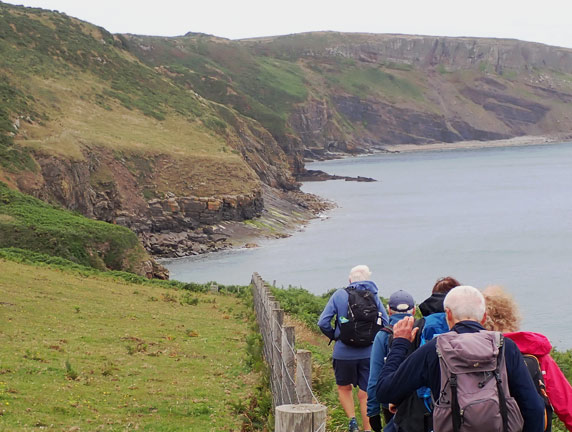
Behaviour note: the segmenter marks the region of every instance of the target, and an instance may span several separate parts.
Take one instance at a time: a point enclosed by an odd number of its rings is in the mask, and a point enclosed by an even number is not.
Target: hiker
[[[450,276],[444,277],[437,280],[433,287],[431,296],[419,304],[419,309],[424,317],[437,313],[444,313],[443,301],[447,293],[454,288],[461,285],[456,279]]]
[[[355,415],[352,387],[359,387],[358,396],[364,431],[369,431],[370,427],[367,415],[367,382],[369,375],[371,345],[378,330],[388,324],[387,314],[380,301],[376,284],[370,280],[371,273],[368,267],[364,265],[359,265],[351,269],[349,280],[350,284],[347,288],[338,290],[331,296],[320,317],[318,323],[319,328],[326,336],[335,341],[333,352],[333,366],[338,392],[339,401],[349,420],[349,432],[355,432],[359,431]],[[332,318],[335,318],[335,327],[332,327]]]
[[[433,414],[434,432],[463,431],[459,426],[462,414],[467,424],[472,423],[473,428],[469,430],[542,432],[543,428],[543,402],[537,392],[523,360],[522,355],[513,341],[507,338],[501,343],[501,333],[486,332],[482,326],[485,319],[485,301],[480,291],[471,286],[460,286],[451,290],[445,298],[444,305],[447,321],[451,331],[429,341],[406,358],[407,351],[417,332],[413,327],[413,317],[406,317],[393,326],[393,343],[377,384],[376,395],[379,402],[398,404],[412,392],[422,386],[428,386],[436,402]],[[464,378],[474,375],[469,373],[450,374],[449,363],[452,355],[456,355],[455,361],[464,367],[463,372],[472,367],[482,377],[489,377],[478,385],[489,392],[486,399],[480,391],[457,393],[450,384],[465,383]],[[495,407],[506,406],[501,412],[502,416],[494,415],[490,408],[485,412],[473,416],[474,410],[463,411],[455,405],[463,403],[466,396],[485,399],[490,403],[497,397]],[[508,427],[486,424],[499,418],[507,419]]]
[[[376,432],[382,432],[381,414],[383,414],[385,424],[388,425],[385,430],[390,432],[391,428],[388,424],[393,416],[386,404],[383,408],[377,400],[375,393],[376,384],[390,347],[389,343],[393,333],[392,328],[394,324],[404,318],[415,314],[415,304],[412,295],[402,289],[391,294],[388,301],[387,309],[389,317],[389,325],[378,332],[374,340],[370,360],[370,372],[367,389],[368,396],[367,405],[367,412],[372,430]]]
[[[387,417],[391,417],[391,421],[386,420],[386,432],[428,432],[433,430],[432,414],[433,410],[433,399],[429,387],[425,386],[415,390],[397,406],[394,409],[395,414],[383,410]],[[409,354],[438,335],[449,331],[443,304],[444,299],[447,293],[454,288],[461,285],[455,278],[449,276],[438,279],[433,287],[431,296],[420,304],[419,308],[424,316],[415,322],[414,327],[419,328],[416,338],[410,346],[407,354]],[[368,390],[368,394],[375,393],[375,389]],[[374,380],[377,382],[378,377]]]
[[[572,431],[572,387],[550,354],[552,347],[548,339],[543,335],[538,333],[519,331],[521,318],[518,306],[511,295],[498,286],[489,286],[482,292],[485,298],[487,315],[484,325],[485,329],[503,332],[505,337],[514,341],[524,356],[531,373],[538,375],[534,381],[537,386],[537,390],[546,395],[545,405],[546,415],[546,420],[545,430],[551,430],[551,421],[552,407],[559,418],[565,425],[568,431]]]

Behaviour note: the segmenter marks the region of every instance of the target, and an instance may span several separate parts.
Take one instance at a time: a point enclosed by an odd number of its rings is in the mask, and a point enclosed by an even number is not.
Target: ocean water
[[[165,261],[173,279],[198,282],[217,281],[224,284],[247,284],[253,272],[258,272],[266,280],[279,286],[301,286],[316,294],[345,285],[351,266],[367,263],[383,297],[398,289],[408,290],[419,303],[429,295],[436,278],[452,275],[464,284],[482,288],[490,284],[502,285],[515,296],[524,318],[523,329],[545,333],[555,346],[564,350],[572,347],[572,143],[551,145],[423,152],[376,155],[308,164],[308,168],[346,176],[363,176],[376,178],[379,182],[365,183],[340,181],[310,182],[303,185],[303,190],[335,201],[339,206],[286,239],[260,241],[261,248],[228,251],[197,257]]]

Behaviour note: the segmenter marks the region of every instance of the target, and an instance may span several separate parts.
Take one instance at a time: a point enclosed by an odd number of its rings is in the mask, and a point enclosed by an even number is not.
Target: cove
[[[515,296],[523,315],[523,329],[545,333],[559,349],[572,348],[572,338],[568,334],[572,324],[572,232],[572,142],[547,145],[373,155],[308,164],[308,169],[321,169],[333,175],[374,177],[380,181],[373,183],[334,181],[304,183],[303,190],[337,202],[338,207],[287,239],[259,241],[261,248],[226,251],[203,256],[164,261],[173,279],[198,282],[217,281],[224,284],[247,284],[253,272],[258,272],[266,280],[279,286],[301,286],[317,295],[345,285],[351,266],[366,263],[373,272],[372,278],[380,288],[380,295],[385,296],[398,289],[408,290],[419,303],[428,296],[435,279],[450,274],[465,284],[483,288],[490,284],[502,285]]]

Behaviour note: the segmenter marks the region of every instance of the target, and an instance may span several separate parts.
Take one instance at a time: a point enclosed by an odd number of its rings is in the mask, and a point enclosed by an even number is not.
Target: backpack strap
[[[426,321],[425,317],[422,317],[414,322],[414,324],[413,328],[417,328],[419,329],[416,334],[414,341],[413,340],[414,349],[416,349],[425,343],[423,340],[421,334],[422,336],[423,331]]]
[[[451,390],[451,400],[452,420],[453,432],[459,432],[462,421],[461,417],[460,408],[458,400],[458,392],[457,375],[451,372],[450,377],[449,383]]]
[[[348,304],[347,302],[348,309],[347,313],[348,317],[354,317],[354,313],[352,307],[352,298],[355,294],[356,290],[356,288],[352,286],[347,286],[349,287],[344,288],[348,295]]]
[[[501,376],[500,371],[501,366],[504,365],[504,339],[503,335],[499,332],[496,333],[497,342],[499,347],[499,351],[497,359],[497,365],[494,374],[497,384],[498,393],[499,397],[499,406],[503,424],[503,431],[508,432],[508,413],[506,399],[502,385],[502,380]]]
[[[551,428],[553,411],[546,389],[545,382],[540,364],[538,358],[532,354],[523,354],[523,358],[526,366],[533,380],[537,391],[541,396],[544,402],[545,407],[544,412],[544,431],[551,431]]]
[[[386,355],[388,354],[393,342],[393,325],[389,324],[385,326],[384,326],[379,330],[387,333],[387,351]]]

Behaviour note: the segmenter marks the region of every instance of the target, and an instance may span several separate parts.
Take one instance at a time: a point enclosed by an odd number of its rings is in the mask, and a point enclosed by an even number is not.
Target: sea
[[[378,181],[369,183],[338,180],[303,183],[302,190],[336,202],[337,207],[315,219],[288,238],[258,241],[260,248],[231,250],[194,257],[163,261],[175,280],[200,282],[216,281],[222,284],[249,284],[253,272],[257,272],[267,281],[279,287],[302,287],[317,295],[347,285],[349,270],[357,264],[367,264],[382,296],[387,297],[398,289],[408,290],[419,303],[429,296],[433,285],[438,278],[451,275],[466,285],[483,288],[489,285],[501,285],[515,297],[523,316],[522,329],[544,333],[558,349],[572,349],[572,191],[572,142],[527,146],[377,154],[308,164],[307,169],[319,169],[336,175],[372,177]]]

